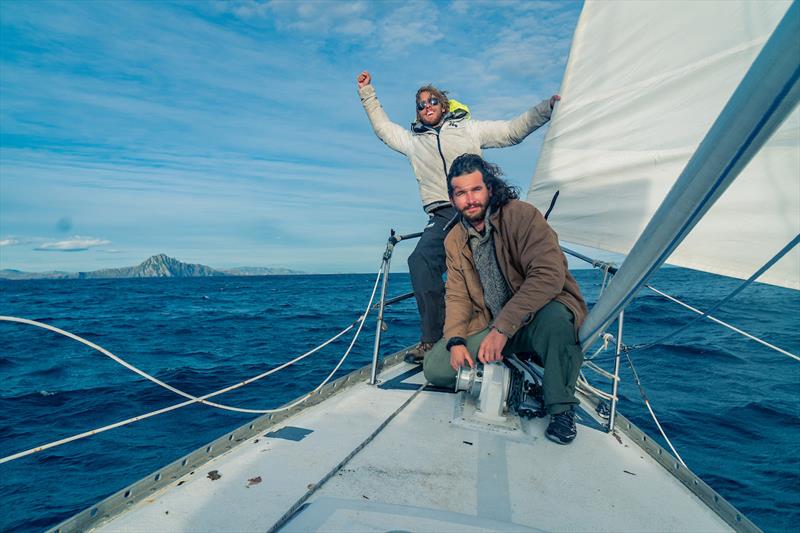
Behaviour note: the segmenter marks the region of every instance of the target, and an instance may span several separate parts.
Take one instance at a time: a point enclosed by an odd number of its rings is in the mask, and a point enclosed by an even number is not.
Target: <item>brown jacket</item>
[[[576,333],[586,315],[587,309],[577,283],[568,270],[566,258],[559,247],[557,236],[538,209],[524,202],[512,200],[489,217],[494,228],[493,239],[498,262],[513,295],[495,319],[494,324],[501,332],[514,336],[519,329],[530,321],[538,310],[554,299],[564,304],[574,314]],[[447,263],[445,338],[467,337],[490,325],[491,315],[484,301],[483,290],[468,241],[466,228],[458,222],[445,239],[445,247]]]

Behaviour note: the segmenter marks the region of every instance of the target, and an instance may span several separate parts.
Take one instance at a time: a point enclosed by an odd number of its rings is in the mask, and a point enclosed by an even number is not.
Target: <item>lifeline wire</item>
[[[355,322],[350,326],[322,345],[294,359],[256,377],[200,397],[194,397],[190,400],[105,426],[23,451],[0,459],[1,464],[51,448],[126,425],[184,407],[207,399],[240,387],[267,376],[285,368],[317,351],[323,346],[331,342],[351,329],[355,326]],[[323,383],[299,400],[276,409],[257,411],[261,413],[274,413],[289,409],[300,403],[312,395],[327,383],[349,354],[358,336],[369,313],[383,268],[381,267],[378,272],[369,303],[365,312],[356,322],[360,322],[358,330],[344,356],[340,360],[331,374],[327,377]],[[15,319],[15,317],[0,317],[4,319],[12,318],[14,322],[29,323],[24,319]],[[210,402],[204,402],[210,405]],[[73,337],[70,333],[68,336]]]

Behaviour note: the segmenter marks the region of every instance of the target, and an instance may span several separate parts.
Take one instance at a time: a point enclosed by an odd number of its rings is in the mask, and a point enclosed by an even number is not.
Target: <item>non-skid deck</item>
[[[625,435],[605,433],[585,410],[576,441],[570,446],[557,445],[544,438],[545,418],[522,422],[521,429],[515,431],[460,423],[454,416],[462,395],[426,390],[413,396],[422,383],[422,375],[403,363],[381,373],[382,387],[359,383],[295,415],[269,431],[251,438],[131,507],[99,528],[105,531],[267,531],[278,523],[285,531],[388,531],[584,530],[603,531],[723,531],[731,528],[681,483]]]

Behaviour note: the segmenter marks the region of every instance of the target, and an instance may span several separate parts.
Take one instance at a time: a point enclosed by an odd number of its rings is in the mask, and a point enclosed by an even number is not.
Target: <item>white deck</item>
[[[361,383],[281,423],[274,431],[287,427],[311,431],[299,440],[262,436],[248,440],[143,500],[100,528],[104,531],[235,531],[268,530],[311,490],[309,500],[284,527],[284,531],[383,531],[394,530],[424,531],[549,530],[572,531],[731,531],[728,525],[645,452],[622,435],[616,436],[579,424],[577,440],[570,446],[560,446],[544,438],[545,418],[522,422],[522,431],[479,429],[452,422],[455,408],[462,395],[422,391],[363,448],[336,472],[336,467],[415,393],[412,389],[378,388]],[[402,363],[380,375],[385,382],[412,368]],[[282,433],[293,438],[302,431],[289,429]],[[207,474],[215,469],[221,477],[213,481]],[[333,477],[318,486],[320,480],[335,470]],[[421,384],[421,373],[408,380]],[[260,484],[247,481],[259,477]]]

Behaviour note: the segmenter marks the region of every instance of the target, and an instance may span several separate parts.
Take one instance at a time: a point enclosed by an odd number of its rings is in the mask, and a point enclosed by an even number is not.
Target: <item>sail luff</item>
[[[579,333],[580,342],[585,349],[628,303],[652,274],[658,269],[797,105],[800,100],[800,69],[795,52],[797,35],[800,35],[800,4],[794,2],[786,13],[662,203],[644,230],[600,299],[587,317]]]

